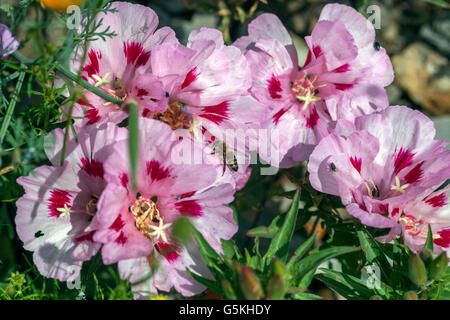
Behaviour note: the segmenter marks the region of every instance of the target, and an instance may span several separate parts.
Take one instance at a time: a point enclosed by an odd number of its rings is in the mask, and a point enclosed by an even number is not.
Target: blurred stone
[[[213,14],[195,13],[192,17],[191,21],[189,21],[178,19],[174,19],[173,24],[181,29],[183,35],[178,35],[181,43],[186,44],[189,35],[191,31],[204,27],[209,28],[217,28],[218,21],[218,17]]]
[[[303,7],[304,5],[303,1],[290,1],[286,3],[286,8],[288,12],[293,12],[297,11]]]
[[[449,66],[448,59],[440,55],[422,43],[417,42],[410,45],[399,54],[394,56],[392,60],[395,72],[395,84],[407,91],[408,95],[413,101],[434,114],[450,114],[450,82],[448,70]]]
[[[304,33],[306,28],[307,23],[307,19],[305,19],[305,16],[301,14],[294,14],[291,19],[292,20],[293,28],[296,33]]]
[[[450,116],[439,116],[437,117],[432,117],[436,130],[436,139],[443,140],[450,142]],[[450,145],[448,147],[450,150]]]
[[[386,90],[390,105],[398,105],[402,94],[402,92],[400,88],[394,84],[392,84],[387,87],[386,86]]]
[[[320,296],[325,300],[337,300],[337,298],[335,294],[332,290],[328,288],[324,288],[319,291],[318,294]]]
[[[372,3],[380,8],[380,18],[381,28],[376,30],[376,38],[380,43],[387,51],[389,55],[390,54],[398,52],[404,47],[406,39],[402,35],[400,23],[402,19],[398,10],[393,10],[394,4],[390,1],[376,1]]]
[[[437,48],[443,53],[450,54],[450,11],[442,11],[435,19],[432,23],[422,26],[419,33],[422,38]]]

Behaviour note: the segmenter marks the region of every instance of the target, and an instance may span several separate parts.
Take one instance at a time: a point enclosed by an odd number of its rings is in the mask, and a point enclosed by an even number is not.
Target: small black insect
[[[167,92],[165,92],[165,97],[168,98],[169,97],[169,93]]]
[[[334,163],[330,163],[330,168],[332,172],[336,172],[336,167]]]
[[[316,96],[319,92],[319,90],[317,89],[316,90],[315,88],[314,93]]]
[[[380,50],[381,46],[378,42],[375,42],[374,45],[375,50],[378,51]]]
[[[35,238],[38,238],[44,236],[44,233],[40,230],[38,231],[34,234]]]

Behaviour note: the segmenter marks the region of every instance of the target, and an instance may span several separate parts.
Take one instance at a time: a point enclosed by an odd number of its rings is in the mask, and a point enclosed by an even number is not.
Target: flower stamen
[[[95,74],[92,75],[93,78],[97,81],[94,86],[97,87],[103,86],[104,85],[111,84],[111,82],[107,80],[111,73],[112,72],[107,72],[102,78]]]
[[[404,190],[410,186],[410,184],[407,184],[401,185],[400,180],[398,176],[395,176],[395,185],[391,186],[390,190],[395,191],[397,191],[403,194],[407,191]]]
[[[317,86],[314,84],[317,79],[317,74],[311,80],[309,75],[305,74],[301,79],[292,84],[292,90],[295,94],[296,99],[299,103],[303,103],[302,110],[305,110],[311,103],[319,101],[323,98],[317,96],[318,92],[318,88],[326,86],[324,84]]]
[[[62,217],[69,216],[71,212],[70,208],[66,205],[68,204],[64,204],[64,207],[57,208],[56,211],[60,212],[60,215],[59,213],[58,217]]]

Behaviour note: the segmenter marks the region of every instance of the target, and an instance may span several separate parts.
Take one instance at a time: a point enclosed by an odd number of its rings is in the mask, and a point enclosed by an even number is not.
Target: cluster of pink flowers
[[[437,252],[450,247],[450,209],[448,205],[449,189],[435,190],[450,177],[450,151],[445,149],[446,142],[434,140],[433,123],[419,112],[400,106],[390,107],[384,87],[393,82],[393,68],[385,51],[375,40],[375,31],[370,22],[352,8],[337,4],[326,4],[311,35],[305,38],[310,51],[306,61],[300,68],[292,39],[278,18],[271,14],[262,14],[248,25],[248,34],[227,47],[219,30],[202,28],[191,33],[186,46],[179,43],[173,31],[166,27],[158,29],[158,17],[150,8],[135,4],[116,2],[111,6],[118,11],[100,15],[96,18],[118,35],[90,42],[86,61],[79,49],[73,58],[73,71],[82,70],[82,79],[124,102],[130,99],[138,100],[140,112],[140,145],[136,187],[132,188],[128,147],[128,130],[117,125],[127,118],[127,111],[87,91],[74,108],[76,136],[70,134],[66,144],[64,165],[59,166],[64,142],[64,131],[57,129],[46,138],[45,149],[53,166],[41,166],[17,181],[25,188],[25,194],[17,203],[17,231],[27,250],[34,251],[34,260],[42,275],[64,281],[74,280],[79,274],[83,263],[100,251],[104,264],[118,263],[121,278],[139,283],[134,289],[136,297],[145,297],[160,290],[167,291],[173,288],[187,297],[205,289],[187,275],[186,268],[206,278],[211,277],[195,244],[181,245],[170,235],[173,224],[179,217],[188,217],[215,250],[222,252],[220,239],[229,239],[238,231],[230,206],[235,192],[244,186],[250,175],[249,159],[251,151],[257,151],[262,159],[277,167],[290,167],[299,161],[309,160],[308,169],[312,186],[321,192],[340,196],[349,213],[368,226],[391,229],[389,235],[379,240],[388,241],[402,232],[406,244],[415,252],[424,244],[430,223]],[[241,147],[229,146],[233,152],[245,154],[245,161],[236,168],[225,166],[214,151],[218,139],[234,131],[233,140],[256,139],[239,133],[249,129],[268,132],[270,148],[244,140]],[[185,164],[174,161],[174,155],[183,154],[187,149],[202,154],[207,161]],[[153,268],[153,261],[158,261],[158,269]]]

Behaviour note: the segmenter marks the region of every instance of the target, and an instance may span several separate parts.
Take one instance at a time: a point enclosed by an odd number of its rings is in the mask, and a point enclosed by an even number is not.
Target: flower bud
[[[446,253],[444,252],[441,254],[436,258],[432,261],[429,272],[430,278],[434,280],[440,280],[442,276],[445,272],[447,268],[448,263],[448,259]]]
[[[45,8],[59,12],[65,12],[68,7],[72,5],[81,6],[81,4],[85,1],[83,0],[39,0],[41,4],[42,7]]]
[[[409,291],[404,294],[404,300],[419,300],[419,298],[416,292],[414,291]]]
[[[282,280],[285,280],[286,278],[286,268],[284,264],[279,258],[275,257],[274,257],[271,262],[270,267],[270,275],[271,277],[280,276]]]
[[[258,278],[254,273],[251,268],[246,265],[242,265],[242,271],[239,278],[242,292],[247,300],[260,300],[263,296],[263,292],[261,284]]]
[[[234,270],[236,271],[236,273],[240,274],[242,270],[242,266],[241,265],[238,261],[234,260],[232,262]]]
[[[222,287],[225,298],[231,300],[236,300],[237,298],[237,297],[233,288],[231,284],[228,280],[222,280]]]
[[[286,293],[286,283],[284,279],[279,275],[276,275],[270,279],[267,286],[267,299],[276,300],[283,300]]]
[[[427,265],[431,262],[433,255],[432,251],[426,248],[425,248],[421,251],[420,256],[425,263],[426,261]]]
[[[419,255],[412,255],[409,259],[408,263],[408,267],[409,277],[412,282],[418,286],[421,286],[426,282],[427,278],[427,272],[424,264]]]

